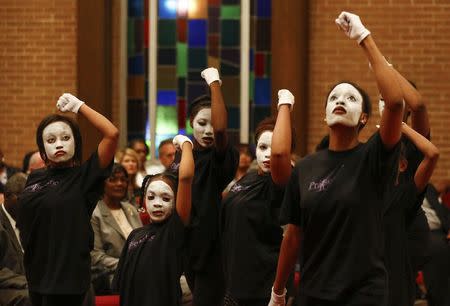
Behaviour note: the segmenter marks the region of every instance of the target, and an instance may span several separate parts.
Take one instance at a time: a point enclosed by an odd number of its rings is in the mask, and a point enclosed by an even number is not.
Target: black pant
[[[222,305],[224,294],[224,289],[225,285],[220,254],[217,250],[211,256],[200,271],[194,271],[188,267],[185,272],[185,276],[193,296],[193,306],[218,306]]]
[[[42,294],[34,292],[29,292],[30,298],[33,306],[82,306],[85,296],[85,294],[77,295],[52,295]]]
[[[270,300],[270,298],[255,299],[239,299],[231,297],[229,294],[226,294],[224,299],[223,306],[267,306]]]
[[[300,306],[382,306],[386,305],[386,296],[376,296],[365,294],[359,292],[355,292],[336,301],[325,300],[312,297],[308,296],[300,295],[297,305]]]
[[[440,230],[430,231],[430,260],[424,265],[423,270],[424,281],[427,289],[427,297],[429,306],[450,306],[450,246],[446,238],[444,231]]]

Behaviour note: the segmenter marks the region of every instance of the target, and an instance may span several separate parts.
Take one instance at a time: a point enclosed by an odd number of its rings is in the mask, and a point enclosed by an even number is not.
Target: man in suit
[[[424,265],[423,269],[424,281],[427,288],[427,294],[429,306],[450,306],[450,246],[448,238],[450,233],[450,212],[445,206],[441,204],[439,193],[431,183],[428,187],[422,207],[425,213],[430,229],[430,245],[429,243],[430,260]]]
[[[24,173],[17,173],[9,178],[5,185],[4,203],[0,205],[0,305],[12,305],[16,306],[23,305],[29,305],[28,290],[23,261],[23,251],[20,242],[18,229],[16,228],[17,206],[18,208],[17,200],[18,196],[22,191],[25,185],[26,177]]]

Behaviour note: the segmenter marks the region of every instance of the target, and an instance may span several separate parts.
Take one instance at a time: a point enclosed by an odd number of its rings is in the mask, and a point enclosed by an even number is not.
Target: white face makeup
[[[195,139],[201,146],[206,148],[210,147],[214,145],[214,138],[213,127],[211,123],[211,108],[202,108],[196,115],[193,120],[193,134]]]
[[[362,108],[363,98],[356,88],[350,84],[346,83],[341,83],[334,88],[328,96],[326,108],[326,119],[327,125],[331,127],[336,124],[340,124],[351,127],[357,126],[362,113]]]
[[[145,197],[146,208],[152,222],[158,223],[163,221],[167,219],[172,214],[174,205],[174,193],[172,189],[168,184],[160,180],[156,180],[151,182],[147,188]]]
[[[271,147],[273,131],[264,131],[260,136],[257,143],[256,154],[257,163],[259,168],[265,173],[270,172],[270,163]]]
[[[42,136],[46,155],[49,160],[54,163],[59,163],[66,162],[70,160],[74,157],[75,149],[75,142],[72,130],[68,124],[62,121],[58,121],[50,124],[44,128]]]

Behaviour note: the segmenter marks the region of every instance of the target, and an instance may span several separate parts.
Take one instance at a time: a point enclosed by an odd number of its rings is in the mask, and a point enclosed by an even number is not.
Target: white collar
[[[14,230],[16,229],[16,222],[8,212],[5,207],[3,203],[1,205],[5,213],[9,220],[11,225]]]

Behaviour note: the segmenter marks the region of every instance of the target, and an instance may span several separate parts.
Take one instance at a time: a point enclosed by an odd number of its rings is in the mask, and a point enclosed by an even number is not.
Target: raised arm
[[[214,131],[214,136],[216,148],[219,152],[223,152],[227,145],[227,141],[228,141],[226,132],[227,128],[227,110],[225,106],[221,89],[221,82],[218,70],[215,68],[207,68],[201,72],[201,75],[205,80],[209,86],[211,91],[211,121]]]
[[[191,197],[192,183],[194,175],[194,162],[193,155],[192,151],[193,145],[190,139],[183,135],[178,135],[173,139],[173,143],[177,149],[177,150],[181,150],[181,159],[179,168],[178,181],[178,187],[176,201],[176,210],[181,220],[186,227],[189,224],[191,212]]]
[[[396,70],[394,69],[395,72],[400,85],[404,96],[404,100],[411,110],[411,127],[420,134],[428,138],[430,132],[430,128],[428,114],[425,103],[424,105],[422,96],[414,86],[404,77]]]
[[[272,137],[272,142],[270,162],[271,166],[271,175],[275,184],[283,186],[288,182],[291,175],[291,158],[292,130],[290,112],[294,104],[294,97],[290,91],[286,89],[282,89],[278,91],[278,113],[275,126]]]
[[[285,232],[281,246],[278,262],[276,276],[272,290],[271,300],[270,301],[269,306],[278,306],[285,305],[286,284],[290,274],[293,270],[298,257],[300,245],[301,231],[299,227],[292,224],[288,224],[286,232]]]
[[[100,167],[105,168],[110,164],[114,157],[119,137],[119,130],[105,117],[91,108],[84,102],[80,100],[76,97],[68,93],[65,93],[58,99],[57,106],[60,111],[65,112],[70,111],[74,113],[80,112],[102,135],[102,138],[98,146],[98,152]]]
[[[423,191],[427,185],[432,175],[438,160],[439,156],[439,151],[436,146],[432,144],[429,140],[411,128],[406,124],[402,123],[402,132],[408,139],[412,141],[415,146],[423,153],[424,157],[418,168],[415,173],[414,180],[416,187],[419,192]]]
[[[354,14],[346,12],[342,12],[336,20],[336,24],[352,39],[356,39],[362,48],[370,63],[380,92],[385,101],[385,109],[382,116],[380,126],[380,133],[382,141],[386,149],[391,149],[397,144],[401,136],[401,126],[403,111],[403,94],[396,74],[392,67],[390,67],[376,45],[370,33],[364,26],[358,16]]]

